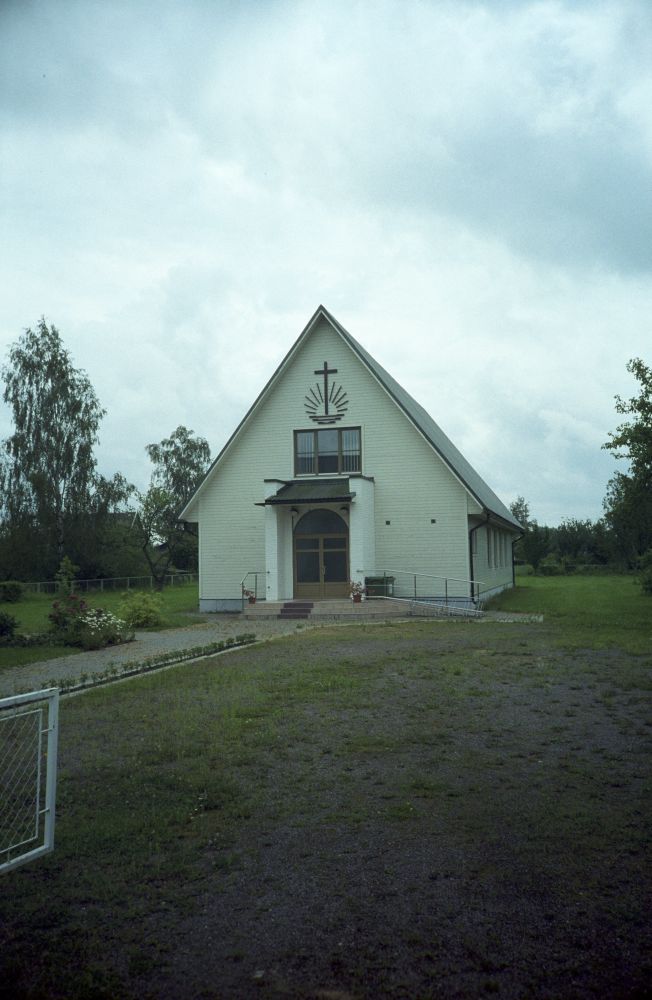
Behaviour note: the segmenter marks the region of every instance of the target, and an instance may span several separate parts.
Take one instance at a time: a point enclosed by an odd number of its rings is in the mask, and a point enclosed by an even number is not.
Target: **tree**
[[[616,411],[621,414],[634,415],[634,420],[620,425],[615,432],[609,434],[610,440],[603,447],[614,452],[616,459],[625,458],[630,462],[630,476],[642,486],[652,487],[652,369],[645,365],[641,359],[636,358],[628,361],[627,370],[637,378],[641,386],[639,394],[626,401],[622,400],[620,396],[616,396]]]
[[[523,549],[526,562],[532,565],[534,572],[536,573],[541,562],[548,553],[550,546],[550,532],[548,527],[540,527],[535,520],[532,522],[529,530],[525,534],[523,540]]]
[[[105,413],[86,374],[74,367],[69,353],[64,349],[59,332],[42,318],[35,330],[28,329],[10,349],[8,362],[1,371],[5,387],[3,397],[13,412],[14,433],[3,442],[4,459],[0,470],[5,518],[17,529],[31,534],[31,546],[42,545],[51,571],[64,557],[69,524],[88,509],[95,480],[95,459],[93,451],[100,422]]]
[[[518,496],[510,505],[510,511],[523,528],[524,531],[527,531],[530,525],[530,512],[529,505],[523,496]]]
[[[142,549],[157,587],[162,588],[165,576],[173,565],[177,569],[197,569],[197,539],[179,523],[179,514],[198,486],[210,463],[210,449],[206,439],[193,437],[194,432],[180,425],[170,436],[159,443],[146,446],[146,451],[155,466],[147,492],[140,495],[140,507],[135,523]]]
[[[610,529],[614,546],[620,561],[629,569],[635,568],[641,555],[652,547],[652,492],[633,477],[619,472],[609,481],[603,504],[605,512],[605,521]]]
[[[177,503],[180,511],[186,505],[201,481],[210,463],[210,448],[207,441],[200,437],[193,437],[194,432],[180,425],[170,436],[159,443],[146,446],[146,450],[155,467],[152,477],[153,484],[166,490]]]
[[[530,509],[529,504],[523,496],[519,496],[510,505],[510,511],[516,519],[521,525],[524,533],[523,537],[518,538],[514,546],[514,558],[517,563],[527,562],[524,537],[530,529],[533,523],[530,519]]]
[[[627,369],[640,383],[640,392],[628,400],[622,400],[620,396],[616,396],[616,412],[635,418],[618,426],[615,432],[609,434],[610,440],[602,446],[613,452],[616,459],[625,458],[629,463],[628,473],[617,472],[609,483],[603,504],[605,511],[605,520],[613,532],[616,545],[622,558],[630,568],[635,567],[640,556],[652,547],[652,371],[641,359],[635,358],[628,362]]]

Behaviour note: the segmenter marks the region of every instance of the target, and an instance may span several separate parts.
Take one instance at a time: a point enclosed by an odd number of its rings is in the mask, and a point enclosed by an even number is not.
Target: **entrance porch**
[[[364,476],[351,476],[344,479],[310,479],[288,482],[266,481],[265,522],[266,602],[301,600],[315,601],[349,599],[349,581],[361,578],[364,566],[375,564],[374,481]]]

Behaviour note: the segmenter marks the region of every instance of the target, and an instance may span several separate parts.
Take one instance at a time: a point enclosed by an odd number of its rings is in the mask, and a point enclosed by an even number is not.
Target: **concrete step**
[[[297,618],[328,621],[349,620],[380,620],[396,617],[408,617],[409,611],[405,604],[388,600],[371,600],[355,603],[345,598],[307,602],[293,601],[281,602],[261,601],[253,605],[245,605],[243,616],[246,620],[253,621],[257,619],[292,619]]]

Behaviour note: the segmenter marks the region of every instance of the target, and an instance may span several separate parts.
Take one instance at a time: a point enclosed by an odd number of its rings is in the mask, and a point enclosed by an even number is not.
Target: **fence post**
[[[448,605],[448,582],[446,577],[445,579],[445,603],[447,607]]]
[[[417,595],[417,580],[416,573],[413,578],[414,586],[414,598],[416,601]]]

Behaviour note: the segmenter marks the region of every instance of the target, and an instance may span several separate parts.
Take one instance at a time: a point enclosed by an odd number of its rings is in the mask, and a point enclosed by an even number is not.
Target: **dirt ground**
[[[210,872],[194,890],[192,912],[168,927],[175,946],[169,967],[147,983],[155,996],[247,997],[440,998],[496,996],[511,998],[644,997],[652,980],[648,844],[639,822],[649,778],[650,729],[642,725],[641,701],[585,679],[627,674],[622,654],[586,651],[575,656],[583,681],[566,669],[569,656],[528,640],[528,656],[546,670],[534,679],[511,678],[507,662],[517,637],[458,630],[451,642],[442,628],[434,640],[391,644],[391,663],[363,705],[323,713],[313,704],[293,727],[284,753],[264,762],[265,808],[245,823],[229,867]],[[436,692],[436,677],[401,665],[437,653],[469,656],[477,667],[464,691]],[[357,639],[348,649],[339,644],[339,656],[372,662],[386,650],[382,641]],[[284,807],[293,797],[302,799],[299,812]],[[498,657],[502,669],[490,673]]]

